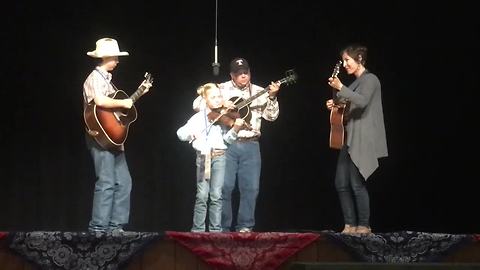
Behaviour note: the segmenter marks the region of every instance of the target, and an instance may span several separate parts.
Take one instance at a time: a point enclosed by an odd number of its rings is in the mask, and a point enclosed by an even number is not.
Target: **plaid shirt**
[[[97,67],[89,74],[84,83],[83,88],[84,108],[86,108],[87,104],[91,102],[97,96],[107,96],[116,92],[115,87],[111,84],[112,74]],[[120,148],[121,151],[124,151],[124,147],[123,144]]]
[[[112,74],[97,67],[90,73],[90,74],[86,79],[84,83],[83,88],[84,105],[89,103],[97,96],[107,96],[114,93],[116,91],[111,83]]]

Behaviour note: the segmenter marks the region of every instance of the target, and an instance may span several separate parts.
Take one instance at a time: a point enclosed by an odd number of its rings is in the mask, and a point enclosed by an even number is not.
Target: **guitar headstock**
[[[153,83],[153,79],[150,73],[146,72],[144,76],[145,79],[141,84],[139,88],[142,92],[146,92],[151,88]]]
[[[152,84],[153,83],[153,79],[150,73],[148,72],[146,72],[144,76],[145,78],[145,82]]]
[[[342,62],[340,59],[335,66],[332,73],[331,77],[333,78],[337,77],[340,71],[340,68],[342,64]]]
[[[297,76],[296,72],[292,69],[285,71],[285,77],[280,80],[279,81],[280,84],[290,84],[295,83],[298,78],[298,74]]]

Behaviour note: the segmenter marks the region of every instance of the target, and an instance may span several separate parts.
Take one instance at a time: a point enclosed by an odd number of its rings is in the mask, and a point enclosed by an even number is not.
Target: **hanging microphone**
[[[212,63],[213,73],[214,76],[218,76],[219,75],[219,71],[220,65],[218,61],[218,50],[217,37],[218,33],[217,31],[218,25],[217,27],[218,21],[218,0],[215,0],[215,39],[214,58],[214,62]]]
[[[214,76],[218,76],[219,74],[219,72],[220,64],[216,62],[214,63],[212,63],[213,70],[213,74]]]
[[[219,74],[219,70],[220,64],[218,63],[212,63],[213,70],[213,74],[214,76],[218,76]]]
[[[213,70],[213,74],[214,76],[218,76],[219,75],[220,63],[218,61],[218,50],[217,41],[215,41],[215,58],[214,63],[212,63]]]

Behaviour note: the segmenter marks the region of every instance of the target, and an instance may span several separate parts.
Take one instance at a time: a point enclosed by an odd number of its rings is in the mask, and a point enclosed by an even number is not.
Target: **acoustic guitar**
[[[129,109],[123,108],[106,108],[97,106],[93,100],[84,108],[84,120],[88,134],[92,136],[101,147],[108,150],[121,150],[123,145],[127,138],[130,124],[137,119],[137,111],[134,105]],[[151,75],[147,72],[145,75],[145,79],[135,92],[129,97],[123,90],[118,90],[109,96],[110,98],[117,99],[124,99],[131,98],[134,104],[150,87],[153,81]]]
[[[239,113],[240,117],[248,123],[251,118],[251,109],[248,105],[256,99],[264,94],[270,90],[268,86],[254,95],[246,99],[239,97],[233,97],[229,99],[235,107],[234,111]],[[293,69],[285,71],[285,77],[277,81],[280,85],[285,84],[291,84],[297,81],[298,76]]]
[[[346,135],[345,126],[345,114],[348,110],[349,104],[347,101],[339,99],[337,96],[337,89],[332,89],[334,105],[330,112],[330,127],[329,144],[330,148],[335,149],[342,149]],[[331,76],[333,78],[337,77],[341,66],[343,61],[339,61],[335,66],[333,72]]]

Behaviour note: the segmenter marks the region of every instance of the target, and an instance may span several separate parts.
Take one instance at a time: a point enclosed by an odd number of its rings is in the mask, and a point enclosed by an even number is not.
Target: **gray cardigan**
[[[350,108],[347,115],[348,119],[346,127],[348,151],[352,160],[366,181],[379,166],[378,160],[379,158],[388,156],[381,95],[381,85],[379,79],[373,74],[365,70],[365,72],[347,87],[343,86],[337,94],[340,98],[346,98],[350,103]]]

